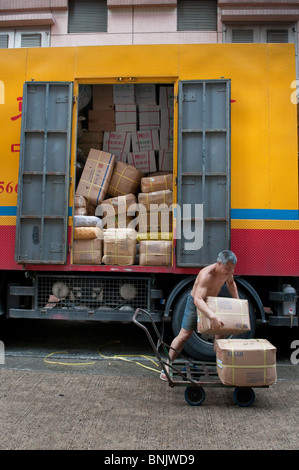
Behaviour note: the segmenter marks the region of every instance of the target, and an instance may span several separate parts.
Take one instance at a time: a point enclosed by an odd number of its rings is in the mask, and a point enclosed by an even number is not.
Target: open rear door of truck
[[[186,267],[193,266],[202,266],[215,262],[218,253],[224,249],[230,249],[230,80],[207,80],[205,81],[183,81],[179,83],[178,153],[178,179],[177,238],[177,265]]]
[[[19,173],[15,257],[17,263],[50,264],[65,264],[67,255],[68,200],[69,196],[72,105],[73,84],[68,82],[32,82],[24,83]]]

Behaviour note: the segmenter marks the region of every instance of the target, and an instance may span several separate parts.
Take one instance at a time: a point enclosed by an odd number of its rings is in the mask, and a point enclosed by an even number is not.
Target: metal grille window
[[[232,31],[232,42],[235,43],[254,43],[253,30],[239,30],[237,29]]]
[[[42,43],[42,41],[41,34],[37,33],[33,33],[29,34],[21,34],[21,47],[41,47]]]
[[[177,31],[217,31],[217,0],[177,0]]]
[[[107,0],[70,0],[69,3],[69,13],[68,32],[71,33],[100,32],[107,32]]]
[[[8,48],[8,41],[9,37],[6,33],[5,35],[0,35],[0,49],[4,48]]]
[[[267,30],[267,43],[288,43],[288,30],[286,29],[280,29],[276,30]]]
[[[228,43],[295,43],[296,41],[295,35],[295,31],[292,25],[285,28],[282,28],[277,25],[269,25],[268,27],[264,25],[245,25],[227,25],[224,30],[225,32],[225,42]]]

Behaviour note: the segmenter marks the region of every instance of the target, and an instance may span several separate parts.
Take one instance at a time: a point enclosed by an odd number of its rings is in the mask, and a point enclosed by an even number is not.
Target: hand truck
[[[185,399],[189,405],[194,406],[202,405],[205,399],[205,392],[204,387],[212,387],[216,388],[227,387],[234,387],[233,397],[236,404],[241,407],[249,407],[255,402],[255,395],[254,390],[250,387],[236,387],[232,385],[226,385],[221,382],[218,376],[216,363],[195,361],[191,360],[176,360],[171,362],[169,356],[169,351],[170,347],[164,342],[158,329],[149,312],[140,308],[135,311],[132,320],[137,326],[144,330],[162,370],[166,377],[170,387],[182,386],[186,387],[185,392]],[[146,315],[149,319],[157,336],[157,346],[155,343],[147,327],[138,321],[137,316]],[[160,351],[162,347],[166,360],[162,358]],[[268,388],[268,386],[261,386],[264,388]]]

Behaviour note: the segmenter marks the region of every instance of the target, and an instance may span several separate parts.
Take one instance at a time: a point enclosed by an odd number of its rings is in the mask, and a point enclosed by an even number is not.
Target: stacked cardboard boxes
[[[159,86],[152,84],[119,84],[115,85],[93,85],[92,109],[88,110],[86,121],[88,126],[78,140],[85,155],[85,164],[80,178],[77,182],[74,214],[90,217],[98,214],[102,222],[103,233],[100,237],[96,227],[74,227],[73,262],[80,264],[135,264],[138,260],[137,251],[140,252],[139,263],[147,265],[171,265],[172,245],[172,154],[171,145],[161,151],[161,130],[167,128],[169,136],[173,127],[173,87]],[[112,251],[112,246],[121,245],[118,230],[129,230],[130,237],[125,237],[126,242],[121,243],[129,250],[126,254]],[[109,203],[113,213],[103,210]],[[151,206],[157,207],[155,214],[150,213]],[[102,245],[102,259],[99,253],[100,241]],[[136,235],[133,244],[131,231]],[[140,241],[140,249],[136,251],[136,245]],[[128,213],[128,201],[131,209]],[[134,244],[134,250],[128,247]]]

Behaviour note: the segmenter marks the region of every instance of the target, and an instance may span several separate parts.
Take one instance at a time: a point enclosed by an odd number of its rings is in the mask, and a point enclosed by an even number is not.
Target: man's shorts
[[[196,331],[197,329],[197,310],[190,292],[188,295],[184,313],[182,321],[182,328],[183,328],[190,331]]]

